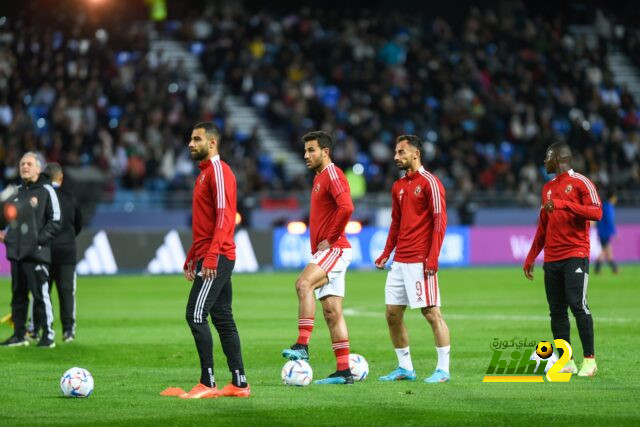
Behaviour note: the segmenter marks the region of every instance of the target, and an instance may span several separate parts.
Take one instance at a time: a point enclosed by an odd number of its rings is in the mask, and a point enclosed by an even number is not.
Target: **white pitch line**
[[[541,321],[548,321],[550,317],[546,316],[526,315],[504,315],[500,314],[486,315],[449,314],[448,314],[444,313],[445,320],[484,320],[507,321],[520,321],[524,322]],[[383,309],[379,312],[364,311],[359,309],[351,308],[347,308],[342,311],[345,316],[376,317],[384,317],[384,311]],[[594,318],[594,322],[599,323],[630,323],[639,322],[640,319],[607,317],[601,317],[596,315]]]

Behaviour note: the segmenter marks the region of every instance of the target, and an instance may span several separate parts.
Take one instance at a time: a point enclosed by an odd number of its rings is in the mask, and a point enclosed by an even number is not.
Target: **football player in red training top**
[[[193,282],[186,309],[186,318],[194,338],[200,361],[201,373],[199,383],[191,391],[180,396],[182,398],[213,398],[221,396],[249,397],[250,389],[246,381],[238,333],[232,312],[232,288],[231,277],[236,257],[234,237],[236,210],[236,180],[231,168],[219,157],[220,131],[213,123],[205,122],[194,125],[189,146],[191,157],[198,162],[201,171],[196,180],[193,193],[192,220],[193,242],[183,267],[186,279]],[[213,341],[207,319],[209,315],[218,333],[231,375],[231,382],[221,389],[216,386],[213,370]]]
[[[450,380],[449,362],[450,350],[450,339],[449,330],[440,310],[441,304],[437,273],[439,255],[445,233],[447,219],[444,187],[439,180],[422,166],[420,149],[422,142],[416,135],[400,135],[396,140],[394,163],[407,173],[395,182],[392,188],[392,221],[384,251],[375,262],[377,269],[383,269],[394,249],[395,254],[385,285],[386,316],[391,338],[398,360],[398,367],[389,374],[378,378],[382,381],[415,380],[416,376],[410,354],[408,333],[403,318],[406,307],[419,308],[433,330],[438,360],[436,370],[424,381],[428,383],[444,383]]]
[[[590,246],[589,230],[591,221],[601,220],[602,212],[601,203],[594,184],[586,177],[573,171],[571,164],[572,153],[567,143],[554,143],[547,149],[544,163],[547,172],[557,175],[543,186],[542,195],[542,205],[535,237],[523,267],[525,276],[532,281],[535,259],[544,248],[544,278],[547,300],[549,305],[552,331],[554,339],[563,339],[570,343],[570,324],[567,310],[568,306],[574,315],[583,349],[584,360],[579,372],[572,358],[560,372],[576,373],[580,376],[594,376],[597,370],[594,353],[594,339],[593,322],[590,310],[587,304],[587,294]]]
[[[324,316],[329,328],[333,349],[337,362],[337,370],[327,378],[317,381],[316,384],[353,384],[353,378],[349,366],[349,342],[348,333],[342,310],[342,303],[345,291],[345,275],[352,258],[351,248],[344,231],[354,209],[350,194],[349,185],[343,172],[332,163],[330,155],[333,143],[331,135],[320,130],[303,135],[305,151],[304,158],[308,168],[315,172],[312,190],[309,223],[312,258],[295,282],[299,301],[298,338],[295,344],[289,349],[283,350],[283,356],[291,360],[309,360],[308,344],[314,325],[315,302],[314,295],[321,301]]]

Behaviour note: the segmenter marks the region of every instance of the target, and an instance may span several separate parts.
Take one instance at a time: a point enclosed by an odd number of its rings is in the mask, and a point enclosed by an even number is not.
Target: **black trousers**
[[[186,319],[193,334],[199,357],[202,371],[201,381],[205,380],[203,376],[207,373],[205,386],[208,382],[213,383],[213,342],[210,328],[206,319],[210,315],[213,324],[219,336],[229,369],[231,372],[244,370],[239,337],[232,311],[232,286],[231,277],[235,262],[220,255],[217,270],[217,275],[215,279],[204,280],[200,274],[202,266],[202,260],[197,263],[196,276],[191,289],[186,310]]]
[[[558,261],[544,263],[544,277],[547,300],[549,305],[551,321],[551,327],[554,339],[563,339],[570,343],[570,325],[567,308],[570,308],[575,318],[583,349],[584,356],[594,356],[594,341],[593,320],[587,302],[587,292],[589,272],[589,258],[569,258]]]
[[[49,293],[51,296],[51,291],[54,281],[57,290],[60,307],[60,317],[64,333],[70,333],[75,335],[76,321],[76,279],[75,264],[51,264],[51,275],[49,283]]]
[[[14,324],[14,334],[19,337],[23,337],[26,331],[26,322],[28,313],[29,299],[29,293],[31,293],[33,300],[33,317],[36,331],[42,330],[44,338],[45,337],[53,341],[55,334],[52,327],[53,319],[53,311],[49,293],[49,268],[48,264],[20,261],[11,261],[12,291],[12,298],[11,302],[12,310],[12,317]]]

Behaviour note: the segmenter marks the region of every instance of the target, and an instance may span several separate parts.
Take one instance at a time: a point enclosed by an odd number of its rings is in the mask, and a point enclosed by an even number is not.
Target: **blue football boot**
[[[405,380],[412,381],[416,380],[417,376],[415,370],[409,370],[401,367],[397,367],[394,371],[387,375],[379,377],[379,381],[396,381]]]
[[[450,381],[450,374],[441,369],[436,369],[432,375],[424,380],[425,383],[446,383]]]
[[[329,375],[327,378],[316,381],[313,383],[323,385],[327,384],[348,385],[353,385],[354,383],[353,376],[349,370],[344,370],[342,371],[337,371]]]
[[[308,346],[300,344],[295,344],[289,349],[284,349],[282,352],[282,356],[290,360],[302,360],[309,361],[309,355]]]

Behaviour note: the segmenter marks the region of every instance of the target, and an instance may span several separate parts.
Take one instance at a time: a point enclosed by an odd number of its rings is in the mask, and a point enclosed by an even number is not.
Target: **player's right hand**
[[[328,240],[326,239],[318,243],[317,248],[317,252],[318,252],[329,249],[331,246]]]
[[[193,281],[195,278],[195,269],[193,269],[193,260],[188,260],[188,262],[185,262],[185,264],[183,268],[183,272],[185,277],[187,281]]]
[[[533,280],[533,275],[534,265],[532,264],[525,264],[523,267],[524,274],[527,279],[532,280]]]
[[[382,255],[376,259],[375,264],[376,268],[383,270],[389,258],[389,256],[387,256],[383,254],[384,255]]]
[[[187,280],[191,282],[195,279],[195,271],[193,270],[184,270],[184,275],[186,279]]]

